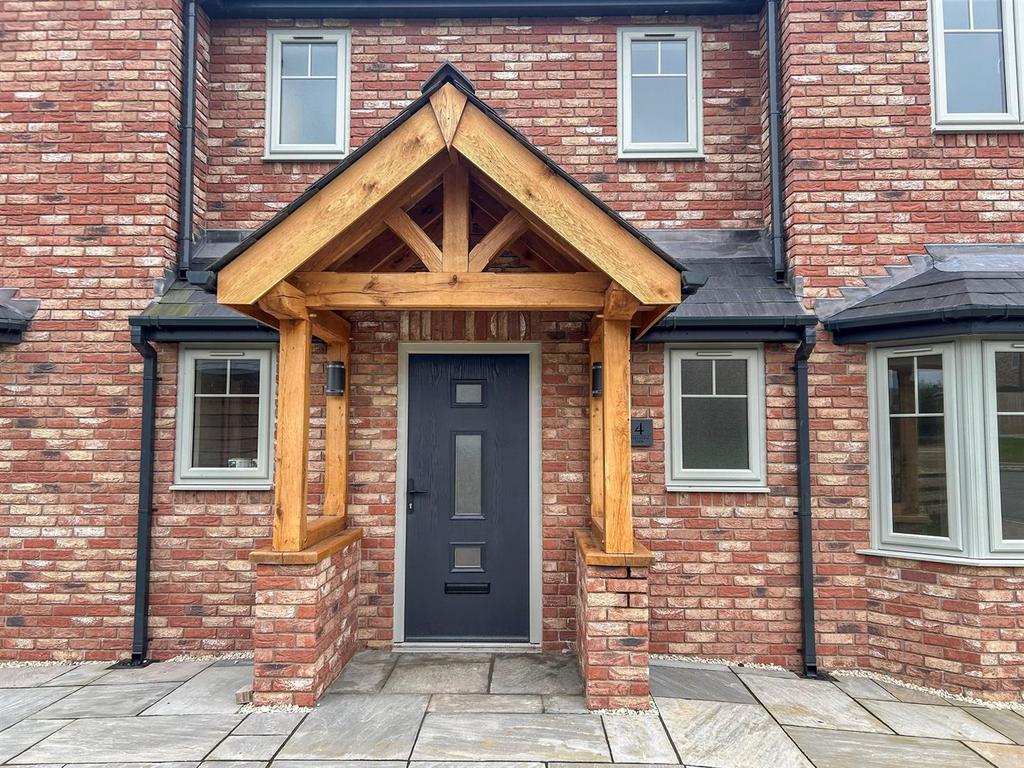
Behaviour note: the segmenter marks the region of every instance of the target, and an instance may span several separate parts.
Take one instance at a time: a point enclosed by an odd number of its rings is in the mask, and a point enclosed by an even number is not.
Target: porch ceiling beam
[[[524,214],[555,233],[600,269],[618,282],[642,304],[672,304],[681,301],[681,288],[677,270],[659,258],[570,183],[551,171],[547,164],[472,104],[466,105],[452,143],[458,152],[514,199]]]
[[[275,285],[296,271],[341,233],[393,193],[420,169],[447,147],[432,110],[422,110],[414,114],[375,146],[249,247],[243,258],[235,259],[218,274],[218,302],[225,304],[253,304]]]
[[[507,248],[528,229],[528,223],[522,215],[513,210],[507,213],[470,252],[468,268],[472,272],[482,272],[490,262],[494,258]]]
[[[535,310],[598,311],[603,309],[609,279],[600,273],[544,274],[516,273],[302,273],[293,277],[307,297],[309,309],[334,309],[485,310]]]
[[[442,271],[443,259],[442,252],[417,223],[403,210],[399,208],[388,214],[384,220],[387,227],[406,244],[431,272],[438,272]]]

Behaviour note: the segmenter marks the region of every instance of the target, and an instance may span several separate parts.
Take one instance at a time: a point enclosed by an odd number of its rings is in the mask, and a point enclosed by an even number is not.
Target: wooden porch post
[[[341,360],[344,364],[347,379],[343,396],[326,398],[326,412],[324,500],[323,515],[344,519],[346,514],[347,496],[348,408],[351,384],[350,353],[350,345],[347,340],[328,343],[327,351],[328,360]]]
[[[602,397],[591,394],[589,418],[590,440],[590,471],[591,525],[595,539],[603,545],[605,521],[604,504],[604,485],[603,402]],[[602,332],[603,326],[600,320],[595,319],[591,326],[589,347],[590,351],[591,375],[596,364],[603,365]]]
[[[277,412],[273,538],[273,548],[277,551],[300,551],[305,545],[307,522],[307,474],[312,334],[312,322],[308,319],[280,319],[280,344],[278,365]]]
[[[604,487],[603,491],[605,552],[630,555],[633,551],[630,417],[630,320],[610,319],[605,315],[601,320],[603,343],[603,402],[601,407],[602,419],[604,469],[603,475]]]

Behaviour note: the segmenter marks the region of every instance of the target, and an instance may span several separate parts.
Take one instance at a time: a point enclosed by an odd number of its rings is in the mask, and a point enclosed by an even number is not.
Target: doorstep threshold
[[[397,653],[429,653],[433,652],[456,653],[541,653],[542,649],[540,644],[532,643],[493,643],[471,642],[402,642],[393,644],[392,650]]]

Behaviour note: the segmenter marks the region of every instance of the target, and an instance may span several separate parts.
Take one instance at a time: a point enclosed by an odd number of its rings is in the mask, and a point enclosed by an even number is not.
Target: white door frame
[[[404,644],[405,635],[404,616],[405,607],[406,497],[408,436],[408,366],[410,354],[506,354],[527,355],[529,359],[529,442],[530,450],[529,473],[529,618],[530,622],[529,645],[540,644],[542,640],[542,517],[541,488],[542,466],[541,435],[541,344],[537,342],[409,342],[399,344],[398,375],[398,416],[395,537],[393,642],[397,645]],[[480,643],[465,644],[472,648],[479,648],[485,645]],[[432,643],[433,648],[442,644]]]

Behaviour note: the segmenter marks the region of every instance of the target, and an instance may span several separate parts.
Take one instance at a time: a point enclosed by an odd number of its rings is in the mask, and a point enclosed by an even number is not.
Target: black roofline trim
[[[961,307],[932,309],[872,316],[843,318],[844,311],[823,322],[827,330],[837,333],[864,330],[874,327],[886,327],[920,323],[946,323],[971,320],[998,320],[1016,318],[1024,319],[1024,306],[996,305],[970,305]]]
[[[129,324],[133,333],[154,342],[180,343],[185,342],[248,342],[277,341],[278,331],[250,318],[166,318],[144,316],[134,316],[129,318]]]
[[[805,337],[806,325],[778,326],[756,326],[690,327],[667,327],[657,326],[637,341],[643,343],[712,342],[801,342]]]
[[[799,315],[784,315],[761,317],[743,317],[737,316],[709,317],[705,318],[697,317],[665,317],[655,328],[742,328],[746,327],[759,328],[774,328],[783,329],[816,326],[818,321],[814,315],[806,314]]]
[[[334,168],[315,182],[276,215],[230,251],[208,267],[210,272],[217,273],[258,240],[267,234],[282,221],[364,155],[427,103],[434,92],[449,82],[467,96],[469,102],[482,111],[499,126],[610,217],[629,234],[682,275],[685,286],[685,269],[645,234],[630,223],[508,124],[500,115],[476,96],[467,78],[451,62],[445,62],[426,80],[423,93],[365,143],[351,153]],[[213,293],[216,284],[215,280],[201,287]]]
[[[638,0],[634,2],[613,0],[460,0],[328,0],[203,0],[202,5],[209,16],[215,18],[428,18],[529,16],[536,17],[565,16],[624,16],[682,14],[751,14],[759,12],[764,0]]]
[[[1024,334],[1024,315],[1015,317],[986,319],[982,318],[883,325],[852,329],[837,329],[833,331],[833,342],[839,345],[861,344],[874,342],[899,341],[948,336],[962,336],[996,334]]]
[[[13,345],[21,343],[23,337],[22,330],[24,329],[0,329],[0,345]]]

